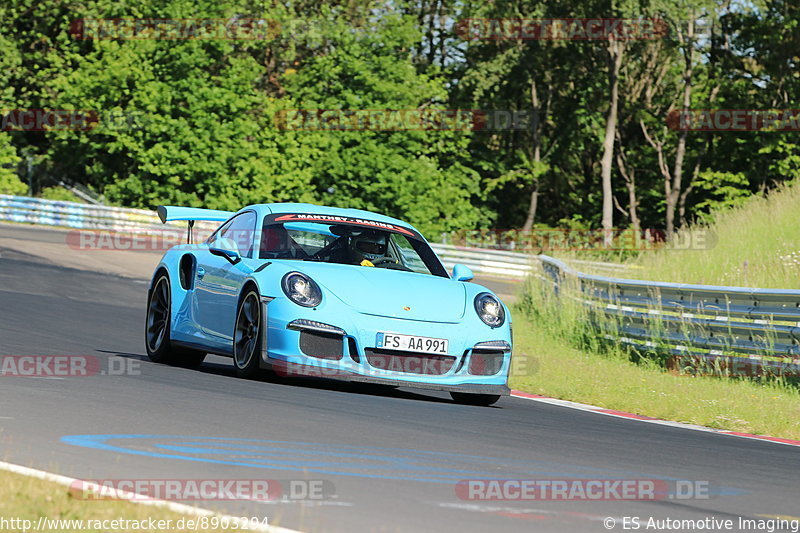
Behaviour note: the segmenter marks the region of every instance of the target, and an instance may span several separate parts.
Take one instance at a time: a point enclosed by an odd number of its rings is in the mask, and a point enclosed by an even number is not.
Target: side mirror
[[[210,253],[217,256],[223,257],[228,260],[232,264],[237,264],[241,259],[236,242],[231,239],[226,238],[216,239],[210,246],[209,251]]]
[[[469,281],[474,278],[474,274],[470,268],[462,264],[454,264],[453,270],[451,278],[457,281]]]

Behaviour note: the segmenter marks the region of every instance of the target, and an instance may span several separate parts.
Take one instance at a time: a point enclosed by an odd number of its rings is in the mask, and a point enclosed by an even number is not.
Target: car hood
[[[305,262],[299,269],[310,276],[328,292],[333,294],[343,302],[362,313],[379,316],[432,322],[455,323],[463,319],[466,301],[466,290],[463,283],[437,276],[391,270],[382,268],[347,266]]]

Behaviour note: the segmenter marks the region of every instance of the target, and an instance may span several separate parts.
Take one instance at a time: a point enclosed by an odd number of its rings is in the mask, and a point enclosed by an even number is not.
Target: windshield
[[[398,270],[447,277],[446,272],[427,243],[413,235],[406,236],[391,230],[354,224],[335,224],[311,222],[276,222],[268,216],[264,222],[259,250],[259,259],[283,259],[313,261]]]

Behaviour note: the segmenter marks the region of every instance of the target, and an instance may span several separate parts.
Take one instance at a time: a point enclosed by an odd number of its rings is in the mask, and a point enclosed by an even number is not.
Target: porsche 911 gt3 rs
[[[164,206],[157,208],[161,222],[189,221],[190,232],[195,221],[222,222],[204,243],[178,245],[167,251],[156,268],[148,293],[145,337],[147,352],[152,361],[187,366],[200,365],[208,352],[232,357],[237,376],[253,377],[266,368],[286,375],[319,377],[449,391],[456,402],[490,406],[509,391],[507,384],[512,348],[510,311],[492,291],[473,283],[470,268],[457,264],[449,275],[429,244],[414,227],[396,219],[366,211],[290,203],[251,205],[235,213],[202,209]]]

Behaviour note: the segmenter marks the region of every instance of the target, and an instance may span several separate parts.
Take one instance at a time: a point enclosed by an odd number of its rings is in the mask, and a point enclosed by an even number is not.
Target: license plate
[[[407,335],[384,332],[377,332],[376,348],[392,349],[424,353],[448,354],[449,341],[447,339],[431,338],[411,335]]]

